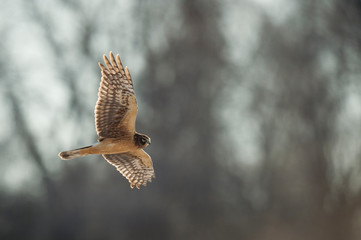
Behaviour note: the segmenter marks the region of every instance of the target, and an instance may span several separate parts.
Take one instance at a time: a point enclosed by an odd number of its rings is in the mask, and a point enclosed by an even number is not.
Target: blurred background
[[[361,239],[361,95],[361,0],[223,0],[157,0],[151,1],[101,0],[4,0],[0,12],[0,124],[0,239],[248,239],[252,240]],[[137,130],[150,136],[153,144],[146,149],[154,161],[156,180],[141,190],[130,189],[128,181],[99,155],[68,161],[61,161],[57,154],[61,151],[84,146],[95,142],[94,110],[100,81],[100,70],[97,64],[110,51],[120,54],[123,63],[129,67],[133,77],[139,106]]]

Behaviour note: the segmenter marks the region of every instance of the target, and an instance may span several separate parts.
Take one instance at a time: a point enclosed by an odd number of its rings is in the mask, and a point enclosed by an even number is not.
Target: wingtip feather
[[[98,62],[99,67],[104,71],[106,71],[107,70],[105,66],[100,62]]]
[[[131,77],[130,72],[127,66],[126,65],[125,70],[126,76],[128,80],[131,80]]]

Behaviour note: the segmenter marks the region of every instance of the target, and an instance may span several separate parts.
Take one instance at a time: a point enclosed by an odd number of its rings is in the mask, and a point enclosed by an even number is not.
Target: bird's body
[[[143,148],[137,143],[134,134],[133,136],[129,135],[130,136],[124,136],[121,138],[104,138],[99,142],[93,145],[72,150],[62,152],[59,154],[62,159],[67,160],[92,154],[100,155],[107,154],[123,153],[131,151],[135,151]]]
[[[135,131],[135,123],[138,109],[133,85],[129,71],[127,67],[124,70],[118,54],[116,60],[110,51],[111,64],[104,54],[104,60],[108,68],[99,63],[102,70],[102,78],[99,90],[99,97],[95,109],[96,129],[99,136],[98,143],[85,147],[59,153],[60,157],[65,160],[81,157],[91,154],[100,154],[129,180],[132,188],[135,186],[138,188],[142,185],[146,186],[147,182],[149,182],[155,177],[152,162],[150,156],[142,149],[150,145],[150,138],[144,134],[140,134]]]
[[[116,138],[105,138],[104,140],[93,145],[60,153],[60,156],[65,160],[67,160],[75,158],[81,156],[85,156],[90,154],[94,154],[101,155],[106,154],[123,153],[125,152],[137,150],[137,148],[135,144],[127,138],[122,139]]]

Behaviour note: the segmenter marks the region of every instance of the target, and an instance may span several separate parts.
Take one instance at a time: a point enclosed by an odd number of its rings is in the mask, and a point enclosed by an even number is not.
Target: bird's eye
[[[145,140],[147,139],[142,138],[141,141],[144,145],[147,141]]]

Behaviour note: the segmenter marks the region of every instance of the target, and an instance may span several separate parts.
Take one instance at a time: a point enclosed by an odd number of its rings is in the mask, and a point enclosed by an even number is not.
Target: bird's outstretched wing
[[[98,96],[98,100],[95,109],[95,115],[96,129],[99,136],[99,141],[103,138],[116,138],[135,132],[135,124],[138,108],[133,85],[130,73],[127,67],[124,68],[118,54],[115,61],[114,54],[110,51],[110,57],[111,63],[104,54],[104,61],[107,67],[99,63],[99,65],[102,70],[102,76]]]
[[[146,186],[148,182],[151,182],[155,175],[152,161],[150,157],[142,148],[138,150],[119,154],[106,154],[102,156],[111,164],[116,167],[119,172],[125,177],[129,180],[132,189],[135,185],[139,189],[141,185]]]

